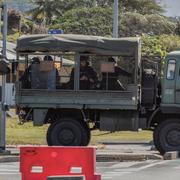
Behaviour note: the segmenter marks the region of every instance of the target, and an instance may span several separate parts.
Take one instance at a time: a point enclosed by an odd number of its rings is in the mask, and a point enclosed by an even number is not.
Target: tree
[[[139,13],[144,15],[147,14],[160,14],[164,12],[164,9],[155,1],[157,0],[124,0],[123,2],[122,0],[122,5],[125,11],[132,12],[134,12]]]
[[[51,26],[51,28],[59,28],[64,29],[65,33],[86,34],[90,34],[104,36],[112,36],[112,25],[113,17],[112,19],[113,11],[111,8],[94,7],[92,8],[84,8],[71,10],[64,13],[61,17],[56,20],[55,25]],[[144,15],[137,13],[126,12],[128,13],[120,14],[119,30],[120,29],[119,33],[121,37],[132,36],[140,36],[143,34],[155,35],[166,34],[175,34],[176,24],[172,22],[167,18],[163,16],[157,15],[159,14]]]
[[[165,57],[166,53],[167,53],[165,48],[164,47],[162,43],[161,45],[160,38],[157,36],[153,36],[143,35],[142,38],[142,54],[145,56],[156,56]]]
[[[112,28],[112,10],[98,7],[95,7],[91,8],[87,8],[75,9],[68,11],[61,16],[56,22],[55,25],[51,26],[51,28],[59,28],[64,30],[66,32],[64,33],[83,34],[94,35],[107,36],[111,36]]]
[[[114,1],[115,0],[57,0],[59,1],[53,0],[31,0],[31,1],[35,6],[35,8],[31,9],[28,13],[32,15],[32,17],[33,21],[38,22],[46,22],[47,25],[52,24],[54,19],[61,16],[65,13],[70,10],[76,9],[87,8],[93,8],[97,7],[109,9],[112,9]],[[157,4],[155,0],[122,0],[120,4],[120,12],[133,12],[143,14],[143,15],[148,14],[155,14],[153,13],[159,14],[163,12],[163,8],[159,5]]]
[[[119,7],[122,11],[129,12],[134,12],[142,14],[160,14],[165,11],[164,10],[156,1],[157,0],[124,0],[119,2]],[[71,3],[69,1],[73,2],[74,8],[81,7],[95,7],[112,8],[113,6],[114,0],[66,0],[67,3]]]
[[[52,23],[53,18],[54,18],[61,15],[62,13],[61,9],[58,8],[60,7],[56,5],[56,1],[54,0],[31,0],[30,2],[34,4],[35,6],[36,7],[32,9],[27,12],[29,14],[32,16],[32,20],[38,23],[43,23],[47,25]]]
[[[20,12],[17,11],[13,9],[9,9],[8,12],[8,30],[12,31],[13,30],[19,30],[20,26],[21,15]]]
[[[120,27],[120,32],[119,32],[121,36],[135,36],[139,35],[140,36],[143,34],[155,35],[168,34],[174,34],[176,29],[176,23],[172,22],[166,17],[157,14],[143,15],[138,13],[134,13],[126,12],[120,19],[120,23],[119,21]]]
[[[179,36],[171,35],[165,35],[155,36],[143,35],[142,38],[142,51],[143,55],[150,56],[155,56],[165,57],[169,51],[170,52],[176,50],[180,47],[180,38]]]

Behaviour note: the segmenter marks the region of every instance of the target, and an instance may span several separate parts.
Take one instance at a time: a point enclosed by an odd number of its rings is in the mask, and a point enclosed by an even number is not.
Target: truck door
[[[176,64],[177,67],[176,70],[177,68],[176,75],[177,73],[176,80],[175,95],[175,102],[176,104],[180,104],[180,65],[179,60]]]

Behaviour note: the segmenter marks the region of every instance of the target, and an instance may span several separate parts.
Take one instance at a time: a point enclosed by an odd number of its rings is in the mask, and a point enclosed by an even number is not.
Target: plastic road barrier
[[[20,171],[22,175],[22,180],[47,180],[48,177],[55,176],[79,176],[81,175],[85,177],[84,180],[101,180],[101,176],[96,174],[95,172],[96,166],[96,151],[94,148],[88,147],[37,147],[31,146],[33,147],[20,147]]]

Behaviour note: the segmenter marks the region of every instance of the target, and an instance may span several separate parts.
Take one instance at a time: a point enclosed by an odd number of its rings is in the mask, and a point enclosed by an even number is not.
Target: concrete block
[[[178,158],[179,156],[179,152],[177,151],[174,151],[170,152],[166,152],[163,157],[164,157],[164,160],[174,160]]]

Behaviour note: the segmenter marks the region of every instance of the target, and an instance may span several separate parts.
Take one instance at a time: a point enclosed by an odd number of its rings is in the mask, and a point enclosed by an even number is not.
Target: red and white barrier
[[[88,147],[21,147],[20,150],[20,171],[22,174],[22,180],[47,180],[47,177],[52,176],[76,176],[81,175],[85,177],[85,180],[101,180],[101,176],[96,174],[95,172],[96,166],[96,151],[94,148]]]

